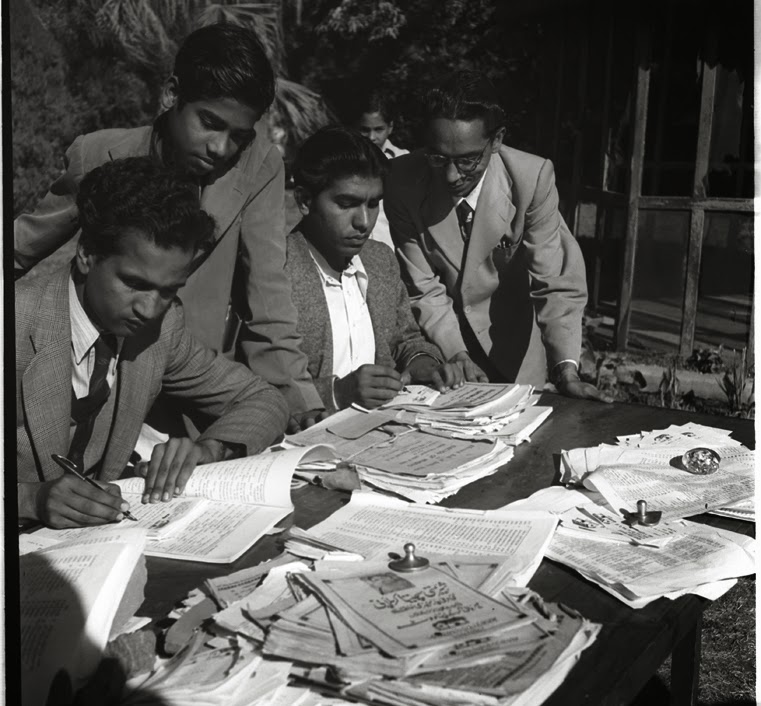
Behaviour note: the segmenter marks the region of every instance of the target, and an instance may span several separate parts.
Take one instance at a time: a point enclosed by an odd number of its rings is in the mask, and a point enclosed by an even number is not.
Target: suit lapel
[[[217,242],[225,235],[237,218],[247,203],[246,197],[251,191],[250,181],[237,166],[230,169],[215,181],[204,188],[201,195],[201,207],[215,218],[217,225],[215,236]]]
[[[439,249],[450,262],[453,268],[459,271],[462,265],[463,242],[453,200],[440,176],[432,170],[431,187],[421,205],[421,211],[424,224]]]
[[[68,270],[64,269],[60,275],[51,280],[40,301],[41,310],[53,314],[45,317],[46,327],[33,330],[30,337],[35,354],[23,374],[22,383],[23,402],[28,424],[30,438],[45,478],[52,479],[61,474],[51,458],[52,453],[68,454],[71,408],[71,330],[68,300]]]
[[[481,264],[498,244],[504,235],[512,236],[511,223],[516,210],[512,200],[512,181],[498,153],[491,158],[482,189],[478,199],[463,275],[463,281],[476,274]]]

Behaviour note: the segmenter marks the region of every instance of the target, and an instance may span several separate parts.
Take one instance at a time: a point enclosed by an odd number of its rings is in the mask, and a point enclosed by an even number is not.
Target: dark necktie
[[[464,199],[456,206],[456,211],[459,223],[461,235],[464,241],[468,242],[472,231],[474,212],[473,208]]]
[[[111,390],[107,380],[108,369],[115,355],[116,345],[116,338],[110,334],[101,334],[94,344],[95,360],[92,371],[87,396],[77,400],[72,389],[72,417],[77,424],[75,432],[71,442],[68,457],[77,465],[80,470],[84,472],[84,453],[91,436],[98,413],[108,398]]]

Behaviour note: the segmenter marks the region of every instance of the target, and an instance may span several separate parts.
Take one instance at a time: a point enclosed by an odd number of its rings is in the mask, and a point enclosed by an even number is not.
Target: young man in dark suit
[[[46,277],[23,279],[16,283],[16,409],[18,508],[20,521],[38,521],[53,527],[87,526],[121,520],[127,508],[116,486],[104,484],[121,476],[130,458],[145,417],[160,391],[181,403],[202,431],[198,438],[176,437],[156,447],[147,465],[144,502],[165,501],[180,493],[196,465],[263,450],[281,435],[288,419],[286,403],[276,390],[246,368],[205,347],[185,327],[182,304],[176,296],[185,283],[199,254],[213,243],[214,220],[201,209],[196,183],[147,157],[110,161],[89,173],[81,183],[76,204],[82,231],[73,263]],[[53,453],[73,459],[79,471],[104,483],[100,489],[62,471],[52,458]]]

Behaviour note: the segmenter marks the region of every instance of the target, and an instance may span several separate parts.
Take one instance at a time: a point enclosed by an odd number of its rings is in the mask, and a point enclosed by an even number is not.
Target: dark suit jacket
[[[560,215],[551,161],[504,146],[491,158],[478,201],[466,258],[463,264],[464,248],[452,197],[448,194],[441,170],[430,169],[421,150],[392,160],[384,192],[384,205],[415,315],[426,336],[440,347],[447,358],[466,348],[459,322],[471,329],[490,362],[507,381],[541,384],[546,380],[547,368],[567,359],[578,361],[580,356],[582,316],[587,296],[585,270],[580,248]]]
[[[242,322],[238,339],[239,357],[250,369],[281,390],[293,411],[319,408],[319,398],[308,375],[295,330],[295,311],[291,303],[288,281],[283,271],[285,261],[284,168],[279,152],[265,137],[266,126],[257,125],[260,133],[229,170],[203,189],[200,204],[216,220],[215,249],[190,277],[180,293],[189,329],[201,342],[217,351],[232,351],[233,342],[224,342],[225,321],[233,287],[233,276],[237,268],[240,285],[233,303]],[[146,126],[132,129],[108,129],[78,137],[67,150],[65,171],[31,214],[21,214],[14,223],[16,268],[26,270],[73,237],[78,230],[76,197],[81,179],[89,171],[111,159],[150,155],[154,127]]]
[[[400,278],[398,265],[390,248],[383,243],[368,240],[359,254],[369,279],[366,298],[375,337],[375,363],[403,370],[416,353],[426,353],[441,361],[442,356],[438,348],[424,339],[412,315],[407,294]],[[287,252],[286,269],[291,281],[293,300],[298,313],[298,330],[302,340],[302,346],[309,360],[309,371],[327,409],[335,411],[332,392],[333,378],[333,343],[330,317],[318,269],[311,256],[306,240],[300,232],[294,231],[287,237]]]
[[[143,421],[156,396],[162,390],[196,411],[199,417],[211,422],[200,437],[244,445],[248,454],[258,453],[278,439],[284,430],[288,416],[285,401],[275,389],[241,365],[231,361],[203,346],[190,335],[185,326],[181,302],[175,300],[159,326],[124,340],[118,361],[114,421],[104,453],[99,478],[109,481],[120,476],[136,443]],[[20,482],[46,481],[61,476],[62,470],[50,459],[53,453],[66,455],[68,451],[71,410],[71,333],[68,293],[69,267],[29,284],[22,279],[16,285],[16,395],[17,477]]]

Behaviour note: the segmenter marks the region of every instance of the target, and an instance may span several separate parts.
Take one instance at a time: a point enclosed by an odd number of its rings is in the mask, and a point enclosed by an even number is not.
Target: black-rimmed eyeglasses
[[[478,167],[486,150],[492,143],[491,139],[484,147],[481,152],[477,157],[458,157],[452,158],[439,154],[427,152],[425,154],[427,160],[430,166],[434,168],[444,168],[451,162],[460,174],[466,175],[475,171]]]

